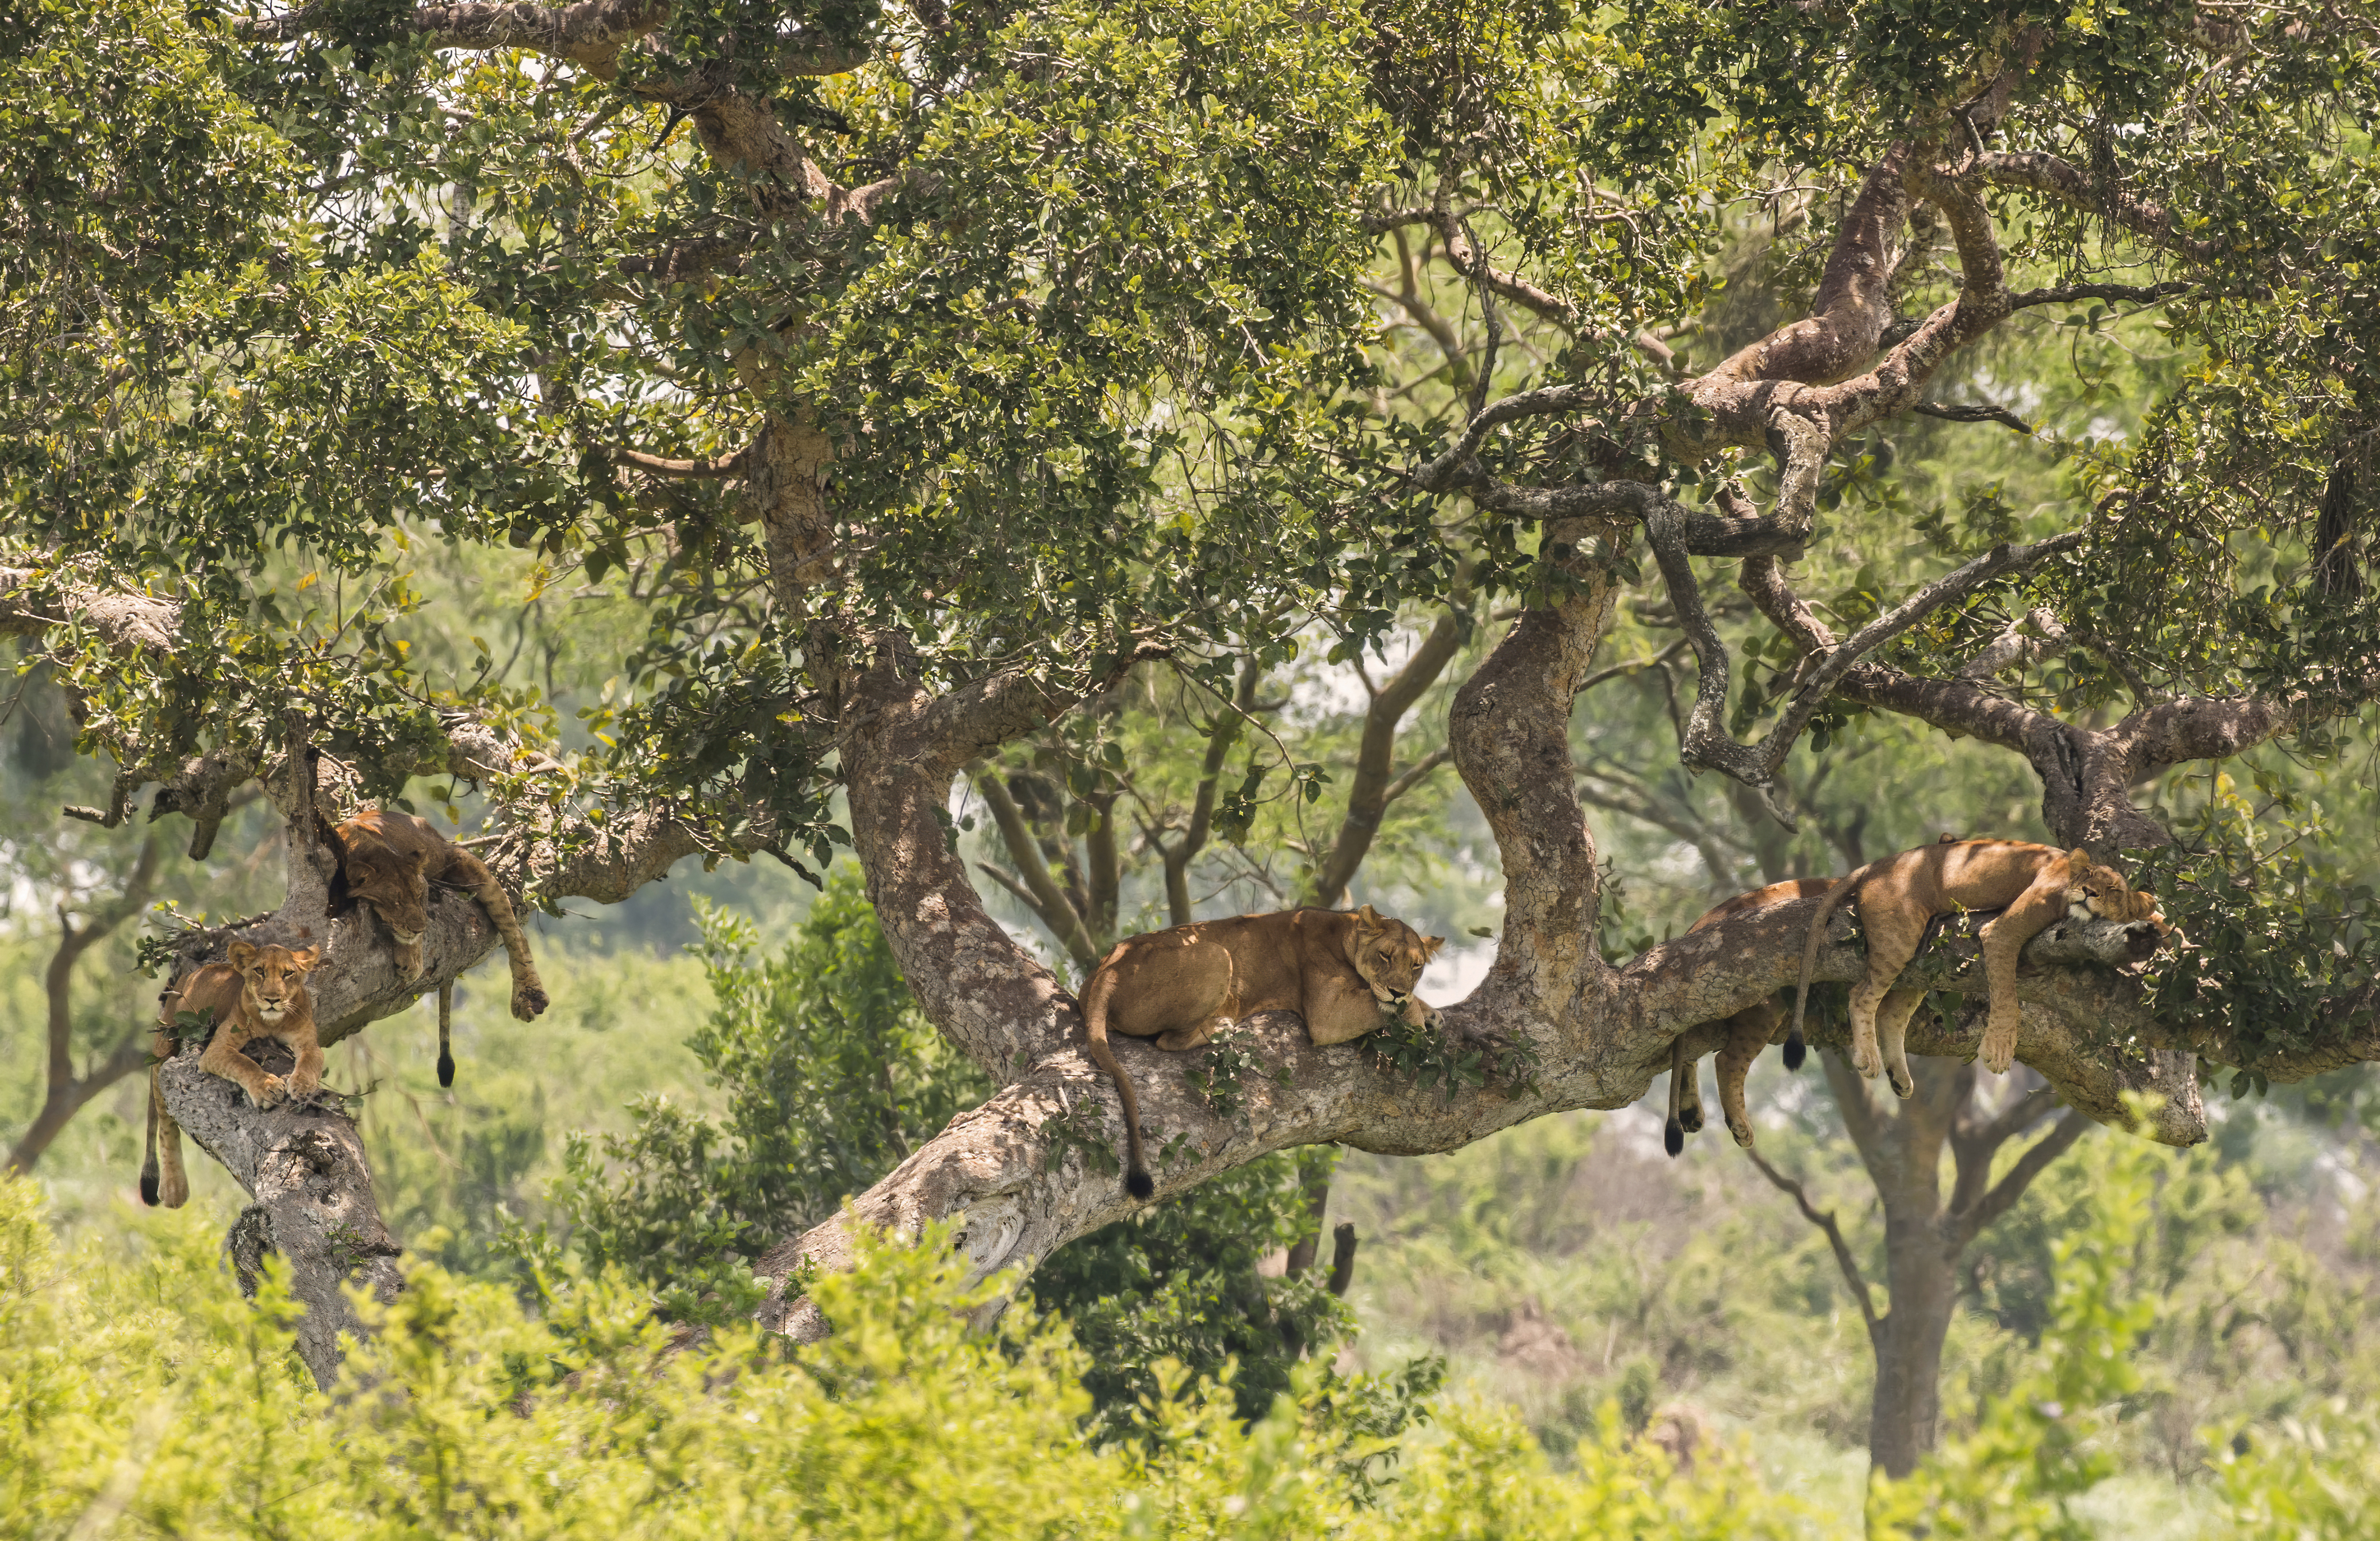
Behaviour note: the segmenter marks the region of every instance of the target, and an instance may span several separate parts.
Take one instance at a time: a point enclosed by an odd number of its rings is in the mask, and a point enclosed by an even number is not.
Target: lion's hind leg
[[[518,1021],[530,1021],[551,1003],[539,976],[526,933],[507,895],[486,865],[469,851],[456,845],[448,858],[445,878],[467,888],[488,913],[506,949],[512,977],[511,1013]]]
[[[1906,1059],[1905,1039],[1908,1023],[1926,994],[1923,989],[1896,989],[1884,996],[1876,1011],[1876,1029],[1886,1074],[1897,1097],[1906,1099],[1914,1094],[1914,1082]]]
[[[1751,1147],[1755,1140],[1745,1103],[1749,1069],[1770,1040],[1777,1025],[1779,1013],[1770,1001],[1763,1000],[1728,1018],[1730,1035],[1716,1059],[1722,1112],[1731,1135],[1740,1147]]]
[[[1218,989],[1212,998],[1197,1007],[1200,1019],[1188,1025],[1172,1027],[1154,1037],[1155,1047],[1167,1051],[1185,1051],[1204,1045],[1218,1032],[1233,1024],[1241,1013],[1241,1003],[1236,987],[1236,967],[1228,951],[1209,943],[1221,961]]]
[[[1865,937],[1866,965],[1863,977],[1850,990],[1849,1013],[1852,1036],[1851,1059],[1854,1071],[1863,1077],[1873,1078],[1883,1073],[1886,1062],[1878,1043],[1877,1018],[1881,1003],[1892,991],[1898,977],[1920,949],[1932,915],[1922,909],[1908,914],[1888,904],[1886,895],[1872,890],[1862,896],[1862,923]]]

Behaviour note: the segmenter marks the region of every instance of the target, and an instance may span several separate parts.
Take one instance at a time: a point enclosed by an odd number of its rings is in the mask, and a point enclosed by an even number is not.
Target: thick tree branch
[[[1960,404],[1925,401],[1917,404],[1911,409],[1918,414],[1953,422],[1996,422],[2029,437],[2036,431],[2013,411],[1997,406]]]
[[[257,1259],[262,1250],[277,1251],[290,1265],[293,1292],[307,1308],[297,1328],[297,1350],[325,1390],[337,1382],[341,1359],[339,1335],[363,1336],[365,1329],[345,1291],[358,1286],[384,1303],[394,1300],[403,1282],[394,1261],[401,1251],[377,1211],[360,1139],[332,1093],[260,1112],[236,1083],[199,1070],[197,1052],[183,1052],[159,1067],[159,1085],[173,1116],[187,1135],[227,1169],[254,1202],[233,1227],[229,1249],[244,1291],[255,1291]],[[278,1070],[289,1068],[285,1050],[272,1043]]]
[[[1763,382],[1823,383],[1845,377],[1871,358],[1891,314],[1888,290],[1905,240],[1909,199],[1904,184],[1913,150],[1908,143],[1892,145],[1870,169],[1840,227],[1809,315],[1743,347],[1687,386],[1691,389]]]
[[[750,448],[730,455],[709,460],[671,459],[621,447],[611,452],[617,464],[662,479],[737,479],[749,476]]]
[[[2110,303],[2152,304],[2194,291],[2201,285],[2182,280],[2145,285],[2087,283],[2013,291],[2010,297],[2010,309],[2027,309],[2042,305],[2070,303],[2095,299]]]

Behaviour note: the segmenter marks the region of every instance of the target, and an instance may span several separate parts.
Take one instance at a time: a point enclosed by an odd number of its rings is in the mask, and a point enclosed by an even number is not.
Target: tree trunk
[[[1876,1370],[1872,1401],[1870,1446],[1873,1462],[1892,1477],[1905,1476],[1937,1439],[1939,1415],[1938,1379],[1940,1354],[1956,1296],[1956,1245],[1946,1244],[1940,1161],[1958,1112],[1973,1093],[1973,1068],[1943,1058],[1916,1058],[1910,1062],[1916,1090],[1908,1099],[1895,1099],[1852,1072],[1844,1054],[1833,1050],[1823,1057],[1828,1084],[1879,1196],[1886,1222],[1886,1267],[1888,1307],[1875,1330]]]
[[[1876,1344],[1876,1377],[1872,1401],[1870,1447],[1873,1465],[1896,1479],[1907,1476],[1938,1440],[1940,1405],[1938,1386],[1942,1351],[1958,1294],[1955,1259],[1944,1244],[1937,1218],[1887,1207],[1887,1275],[1890,1310],[1881,1320]]]
[[[1996,1104],[1980,1096],[1973,1064],[1928,1055],[1910,1059],[1914,1095],[1899,1100],[1853,1073],[1841,1051],[1822,1056],[1828,1085],[1876,1189],[1883,1210],[1888,1311],[1868,1320],[1876,1365],[1871,1408],[1870,1445],[1873,1465],[1893,1478],[1906,1477],[1940,1438],[1940,1358],[1958,1297],[1960,1264],[1966,1246],[2021,1196],[2032,1181],[2071,1145],[2090,1121],[2072,1110],[1992,1182],[1996,1153],[2055,1111],[2058,1098],[2042,1084]],[[1854,1294],[1867,1295],[1830,1216],[1819,1218],[1797,1187],[1773,1176],[1829,1234]],[[1947,1204],[1940,1187],[1945,1145],[1953,1158],[1954,1189]]]

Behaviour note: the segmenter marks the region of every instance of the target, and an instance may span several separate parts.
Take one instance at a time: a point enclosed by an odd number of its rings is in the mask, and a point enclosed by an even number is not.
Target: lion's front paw
[[[1880,1051],[1873,1041],[1855,1040],[1852,1049],[1851,1059],[1853,1069],[1862,1078],[1875,1078],[1882,1073],[1884,1064]]]
[[[550,1003],[547,994],[540,986],[533,984],[516,986],[511,998],[511,1013],[516,1019],[525,1022],[532,1020],[545,1010]]]
[[[2013,1062],[2016,1036],[2013,1026],[2004,1029],[1997,1025],[1987,1027],[1983,1038],[1979,1057],[1985,1067],[1995,1074],[2006,1074]]]
[[[258,1110],[268,1110],[286,1099],[290,1089],[288,1083],[282,1076],[267,1074],[249,1092],[252,1103]]]

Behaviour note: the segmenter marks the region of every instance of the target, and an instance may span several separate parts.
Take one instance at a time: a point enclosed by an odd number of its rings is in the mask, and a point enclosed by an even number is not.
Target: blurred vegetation
[[[616,1271],[564,1280],[532,1317],[513,1291],[419,1260],[334,1394],[316,1393],[293,1355],[277,1263],[252,1304],[216,1263],[216,1231],[201,1211],[147,1214],[111,1233],[60,1239],[31,1182],[0,1179],[0,1530],[11,1535],[708,1535],[744,1526],[790,1535],[1444,1536],[1720,1537],[2231,1535],[2337,1541],[2367,1535],[2380,1477],[2380,1426],[2366,1375],[2277,1418],[2218,1414],[2191,1430],[2200,1479],[2186,1508],[2143,1499],[2127,1475],[2163,1386],[2153,1338],[2173,1313],[2159,1280],[2186,1292],[2198,1267],[2166,1217],[2173,1189],[2198,1181],[2209,1160],[2101,1132],[2069,1162],[2076,1192],[2051,1253],[2049,1312],[2037,1343],[2007,1334],[2005,1370],[1938,1455],[1905,1484],[1841,1496],[1780,1462],[1774,1434],[1631,1407],[1629,1372],[1570,1424],[1532,1433],[1521,1413],[1476,1397],[1437,1398],[1426,1431],[1390,1446],[1360,1415],[1387,1388],[1305,1363],[1257,1417],[1169,1360],[1112,1438],[1087,1418],[1096,1363],[1061,1317],[1012,1307],[988,1333],[965,1323],[1007,1280],[970,1286],[939,1227],[912,1248],[866,1242],[858,1268],[813,1284],[839,1331],[803,1350],[732,1325],[681,1353],[642,1291]],[[1550,1206],[1506,1227],[1473,1215],[1474,1244],[1553,1235]],[[1745,1234],[1705,1222],[1686,1247]],[[1743,1308],[1787,1317],[1771,1298]]]

